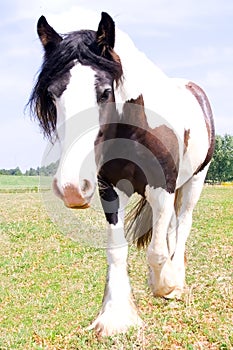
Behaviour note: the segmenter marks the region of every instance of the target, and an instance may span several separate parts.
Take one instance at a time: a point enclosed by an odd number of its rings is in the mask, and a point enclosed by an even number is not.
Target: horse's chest
[[[100,174],[109,182],[130,196],[134,191],[144,196],[145,188],[147,184],[156,188],[160,187],[165,189],[169,192],[174,192],[178,173],[179,161],[179,149],[174,134],[166,129],[163,136],[160,135],[162,130],[159,127],[158,130],[151,131],[133,130],[133,132],[123,135],[118,133],[117,137],[113,139],[107,139],[101,141],[102,147],[101,164],[97,164],[100,170]],[[171,141],[166,140],[169,136]]]

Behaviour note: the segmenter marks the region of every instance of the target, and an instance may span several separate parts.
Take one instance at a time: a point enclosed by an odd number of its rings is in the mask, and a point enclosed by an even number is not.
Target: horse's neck
[[[157,89],[161,89],[162,84],[167,86],[169,79],[162,70],[157,67],[153,62],[149,60],[145,54],[138,50],[128,35],[121,31],[117,30],[116,41],[115,49],[121,60],[123,71],[124,78],[123,81],[123,85],[121,90],[122,102],[132,99],[136,99],[140,94],[144,95],[148,95],[149,90],[156,92]]]

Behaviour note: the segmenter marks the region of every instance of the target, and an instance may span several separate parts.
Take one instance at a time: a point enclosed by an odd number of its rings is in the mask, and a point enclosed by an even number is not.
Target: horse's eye
[[[108,100],[111,93],[111,89],[105,89],[103,93],[101,94],[100,95],[98,99],[98,102],[101,103],[107,102],[107,100]]]

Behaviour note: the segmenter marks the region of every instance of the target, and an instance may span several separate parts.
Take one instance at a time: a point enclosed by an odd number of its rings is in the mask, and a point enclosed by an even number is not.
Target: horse
[[[50,140],[59,139],[62,151],[59,167],[53,181],[54,192],[69,209],[87,209],[90,205],[97,185],[106,220],[108,242],[107,247],[107,275],[101,310],[89,328],[94,329],[101,336],[108,336],[125,332],[132,326],[141,326],[143,322],[135,304],[127,270],[128,245],[132,242],[147,249],[147,257],[149,272],[149,282],[153,295],[166,298],[180,298],[185,288],[185,245],[192,226],[192,213],[201,193],[208,168],[213,154],[215,138],[213,116],[209,100],[200,86],[190,80],[170,78],[148,59],[145,54],[139,51],[129,37],[115,26],[114,19],[103,11],[96,30],[84,29],[60,35],[48,23],[44,16],[40,17],[37,24],[38,35],[44,49],[44,60],[29,101],[31,109],[44,133]],[[69,148],[69,134],[77,132],[84,119],[91,120],[91,125],[98,125],[85,137],[85,142]],[[78,159],[82,156],[86,146],[93,150],[94,169],[91,164],[84,174],[77,176]],[[126,214],[125,208],[130,198],[136,192],[139,196]],[[81,113],[77,122],[69,127],[68,119],[77,113]],[[81,111],[94,107],[95,112],[83,118]]]

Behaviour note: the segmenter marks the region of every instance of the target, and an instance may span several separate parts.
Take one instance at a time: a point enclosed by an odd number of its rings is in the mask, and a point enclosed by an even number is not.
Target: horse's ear
[[[102,15],[98,28],[96,35],[96,40],[102,56],[108,56],[109,52],[110,51],[114,48],[115,40],[115,24],[112,18],[107,13],[103,12],[102,11],[101,17]]]
[[[38,21],[37,26],[37,32],[41,42],[46,52],[46,53],[50,53],[62,40],[62,38],[48,23],[45,17],[43,16],[41,16]]]

